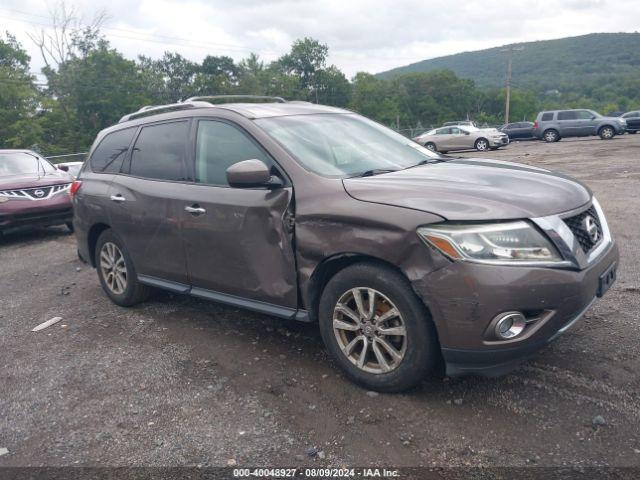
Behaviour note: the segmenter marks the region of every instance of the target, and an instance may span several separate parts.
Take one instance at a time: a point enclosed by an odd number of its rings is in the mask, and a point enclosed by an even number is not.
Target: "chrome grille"
[[[44,200],[50,198],[56,194],[68,191],[71,184],[67,183],[68,184],[61,184],[57,185],[40,187],[20,189],[6,190],[0,191],[0,197],[3,197],[11,199],[26,200]]]
[[[592,206],[580,214],[567,218],[563,220],[572,232],[579,243],[584,253],[588,253],[598,244],[602,241],[603,235],[602,226],[598,215],[594,207]],[[585,226],[585,219],[590,216],[594,219],[597,232],[597,240],[594,241]]]

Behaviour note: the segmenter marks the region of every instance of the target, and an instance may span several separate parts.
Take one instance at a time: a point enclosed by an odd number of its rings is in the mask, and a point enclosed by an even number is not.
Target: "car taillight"
[[[80,188],[82,184],[82,181],[76,180],[75,179],[71,185],[69,192],[70,196],[72,197],[77,193]]]
[[[535,120],[533,128],[536,129],[538,128],[538,122],[536,121]]]

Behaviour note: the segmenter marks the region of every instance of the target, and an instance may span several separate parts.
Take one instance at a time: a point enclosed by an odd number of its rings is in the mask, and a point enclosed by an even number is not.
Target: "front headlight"
[[[547,238],[530,224],[524,221],[511,221],[513,222],[482,224],[454,224],[448,223],[438,224],[422,227],[416,230],[420,237],[451,259],[474,261],[482,263],[507,264],[527,263],[538,262],[542,263],[559,262],[563,260],[556,249]]]

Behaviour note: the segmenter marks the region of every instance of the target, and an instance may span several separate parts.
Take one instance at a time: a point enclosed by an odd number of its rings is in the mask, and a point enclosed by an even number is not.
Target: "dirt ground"
[[[315,325],[293,323],[195,299],[160,292],[146,304],[128,310],[112,305],[102,293],[95,272],[76,258],[75,238],[59,227],[0,238],[0,450],[0,466],[120,465],[285,466],[289,465],[412,466],[640,466],[640,219],[640,135],[626,135],[607,142],[594,138],[562,141],[558,143],[518,142],[498,152],[461,154],[522,162],[571,174],[590,186],[601,202],[622,253],[617,284],[573,329],[512,374],[498,379],[464,378],[427,380],[416,392],[384,396],[365,391],[346,380],[328,358]],[[64,320],[36,334],[30,329],[55,315]]]

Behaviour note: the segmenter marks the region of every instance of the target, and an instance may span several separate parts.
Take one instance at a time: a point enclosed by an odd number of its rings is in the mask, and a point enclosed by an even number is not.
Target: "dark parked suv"
[[[168,106],[143,109],[100,133],[73,188],[74,218],[80,257],[95,266],[104,291],[117,305],[130,306],[147,298],[150,286],[188,294],[288,319],[318,322],[325,345],[350,378],[371,389],[396,392],[416,384],[443,359],[448,374],[478,373],[488,375],[502,374],[567,330],[613,282],[619,255],[601,208],[589,189],[573,179],[538,168],[483,159],[456,159],[441,156],[372,121],[346,110],[298,102],[212,104],[214,97],[203,97]]]
[[[543,111],[539,113],[534,124],[534,134],[538,139],[543,139],[547,142],[555,142],[567,137],[576,137],[598,135],[601,139],[606,140],[612,139],[615,135],[624,134],[627,126],[625,119],[620,117],[609,117],[603,116],[592,110],[575,109],[571,110]]]

